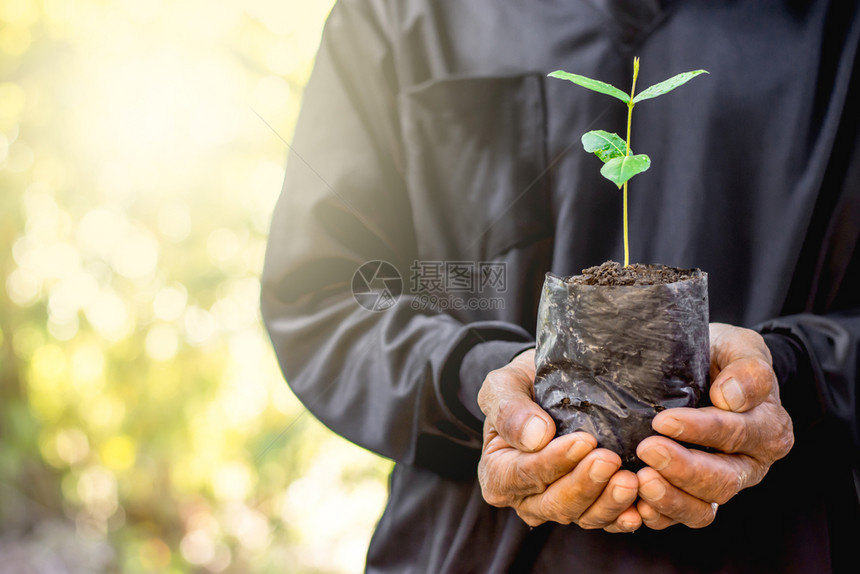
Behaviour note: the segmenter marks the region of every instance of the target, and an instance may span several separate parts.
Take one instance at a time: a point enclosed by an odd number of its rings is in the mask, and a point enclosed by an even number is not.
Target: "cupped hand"
[[[478,397],[479,406],[486,416],[482,455],[478,469],[478,476],[484,499],[493,506],[513,508],[526,523],[533,527],[550,521],[565,524],[574,523],[586,529],[602,528],[609,532],[632,532],[643,523],[634,504],[640,483],[631,471],[619,471],[621,460],[618,455],[605,449],[596,449],[596,440],[590,434],[579,432],[554,438],[555,426],[550,416],[534,402],[533,385],[535,376],[534,349],[521,354],[503,368],[493,371],[486,377]]]
[[[710,326],[711,380],[710,398],[714,406],[696,409],[678,408],[665,410],[655,417],[652,427],[664,436],[647,437],[637,448],[637,454],[648,466],[638,472],[640,498],[637,508],[645,525],[654,529],[661,529],[679,523],[695,528],[707,526],[714,520],[718,506],[724,504],[740,491],[759,483],[775,461],[787,455],[794,443],[792,421],[780,402],[778,386],[769,350],[761,336],[754,331],[712,322]],[[713,448],[719,452],[708,452],[682,447],[676,440]]]

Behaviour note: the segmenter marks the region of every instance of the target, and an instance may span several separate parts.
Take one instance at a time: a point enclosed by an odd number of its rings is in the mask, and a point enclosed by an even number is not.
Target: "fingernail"
[[[659,422],[659,429],[655,429],[662,434],[674,438],[679,436],[684,432],[685,428],[682,422],[672,417],[664,417]]]
[[[666,492],[666,488],[659,479],[654,479],[641,485],[639,490],[642,497],[651,501],[658,501],[663,498]]]
[[[570,460],[579,460],[583,458],[591,449],[591,445],[583,440],[577,440],[570,446],[566,454],[567,458]]]
[[[532,451],[536,450],[542,443],[547,430],[547,424],[540,416],[533,416],[524,427],[521,439],[523,446]]]
[[[654,446],[645,452],[646,463],[655,470],[659,471],[667,467],[671,461],[671,455],[665,447],[661,446]]]
[[[618,503],[622,503],[630,501],[634,499],[637,489],[630,488],[621,486],[616,486],[612,492],[612,497],[614,501]]]
[[[615,471],[616,470],[616,466],[608,462],[601,459],[598,459],[593,462],[589,471],[589,478],[595,482],[607,482]]]
[[[721,385],[721,391],[725,400],[733,412],[742,408],[745,402],[745,395],[738,381],[734,378],[730,378]]]
[[[620,525],[623,529],[631,531],[635,529],[636,525],[636,523],[628,520],[620,520]]]

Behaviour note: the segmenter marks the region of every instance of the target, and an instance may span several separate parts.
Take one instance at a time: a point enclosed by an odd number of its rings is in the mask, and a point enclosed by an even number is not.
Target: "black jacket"
[[[263,314],[286,378],[308,409],[335,432],[396,462],[389,504],[372,541],[367,568],[371,572],[624,572],[727,571],[822,572],[850,564],[858,532],[858,342],[860,338],[860,149],[857,2],[838,0],[676,0],[340,0],[329,19],[295,133],[284,188],[274,216],[262,285]],[[623,133],[627,108],[616,100],[545,76],[560,68],[628,88],[633,56],[641,56],[640,89],[688,69],[711,71],[677,91],[634,108],[632,148],[653,158],[650,170],[630,183],[631,260],[701,268],[709,273],[712,320],[763,329],[773,352],[784,401],[796,424],[797,446],[766,478],[722,507],[714,524],[700,531],[680,527],[621,536],[550,524],[531,531],[510,509],[495,509],[483,502],[475,476],[483,419],[475,400],[484,375],[534,343],[536,308],[545,271],[567,275],[622,254],[620,192],[599,175],[600,161],[580,148],[579,135],[592,128]],[[504,262],[506,282],[492,310],[466,304],[441,312],[409,291],[414,262]],[[350,292],[355,271],[374,259],[391,263],[404,279],[404,293],[390,310],[375,313],[360,307]],[[447,293],[469,303],[485,293]]]

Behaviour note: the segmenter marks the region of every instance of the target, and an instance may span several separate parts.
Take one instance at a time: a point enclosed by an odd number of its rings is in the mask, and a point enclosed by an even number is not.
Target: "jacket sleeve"
[[[860,457],[860,395],[858,391],[858,375],[860,371],[860,309],[819,315],[801,314],[783,317],[767,322],[759,327],[774,357],[774,365],[779,381],[782,401],[795,423],[796,432],[801,435],[811,428],[823,424],[836,433],[835,440],[851,449],[850,456],[856,471]]]
[[[352,295],[351,286],[357,269],[366,262],[383,261],[394,265],[406,286],[410,266],[417,257],[413,213],[402,173],[397,107],[397,81],[386,36],[383,11],[352,1],[339,1],[330,15],[294,135],[282,192],[274,213],[262,280],[262,314],[289,386],[309,410],[331,429],[359,445],[401,462],[419,465],[449,476],[473,477],[481,443],[479,412],[474,405],[482,376],[532,344],[528,331],[500,320],[463,324],[451,316],[412,306],[415,299],[405,292],[390,309],[374,312],[361,307]]]

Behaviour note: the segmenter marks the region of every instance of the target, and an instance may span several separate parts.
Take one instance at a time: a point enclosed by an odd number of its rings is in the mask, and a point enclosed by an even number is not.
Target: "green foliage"
[[[627,204],[627,183],[634,176],[647,170],[651,163],[650,158],[645,154],[633,155],[630,146],[630,137],[633,107],[639,102],[666,94],[701,74],[709,72],[698,70],[679,74],[648,88],[637,95],[635,90],[639,69],[639,59],[634,57],[633,68],[633,80],[630,94],[605,82],[560,70],[550,73],[549,77],[567,80],[587,89],[614,97],[625,103],[628,108],[626,141],[616,134],[598,130],[588,132],[582,136],[582,144],[586,152],[594,152],[604,163],[600,172],[602,176],[624,189],[623,217],[624,229],[624,265],[627,266],[629,261]]]
[[[605,164],[601,169],[601,174],[621,188],[623,184],[635,175],[645,171],[650,167],[650,159],[646,154],[632,155],[627,155],[628,152],[625,141],[616,134],[598,130],[588,132],[582,136],[582,144],[586,152],[594,152]]]
[[[649,157],[644,154],[616,157],[608,161],[601,169],[601,173],[604,177],[617,185],[619,189],[630,179],[634,176],[647,170],[650,166],[651,162]]]
[[[604,163],[627,154],[625,141],[621,137],[614,133],[607,132],[602,130],[595,130],[583,134],[581,141],[585,151],[595,153]]]
[[[600,130],[589,131],[582,136],[582,144],[586,152],[593,152],[605,163],[624,155],[632,155],[629,145],[629,134],[632,109],[636,103],[663,95],[686,83],[696,76],[708,72],[703,69],[679,74],[649,87],[637,95],[633,95],[639,68],[639,60],[635,57],[634,62],[633,89],[630,94],[607,83],[576,74],[558,70],[547,75],[550,77],[567,80],[593,91],[615,97],[628,105],[628,138],[626,142],[616,134]],[[610,167],[606,164],[601,170],[602,175],[620,187],[633,176],[643,172],[650,167],[650,159],[643,155],[634,160],[616,162]]]
[[[630,96],[625,92],[607,83],[560,70],[556,70],[548,75],[550,77],[567,80],[588,89],[614,97],[626,103],[630,100]]]
[[[644,100],[654,98],[667,93],[686,83],[693,78],[704,73],[709,73],[703,69],[679,74],[662,82],[651,86],[637,95],[633,99],[633,104],[638,103]]]

